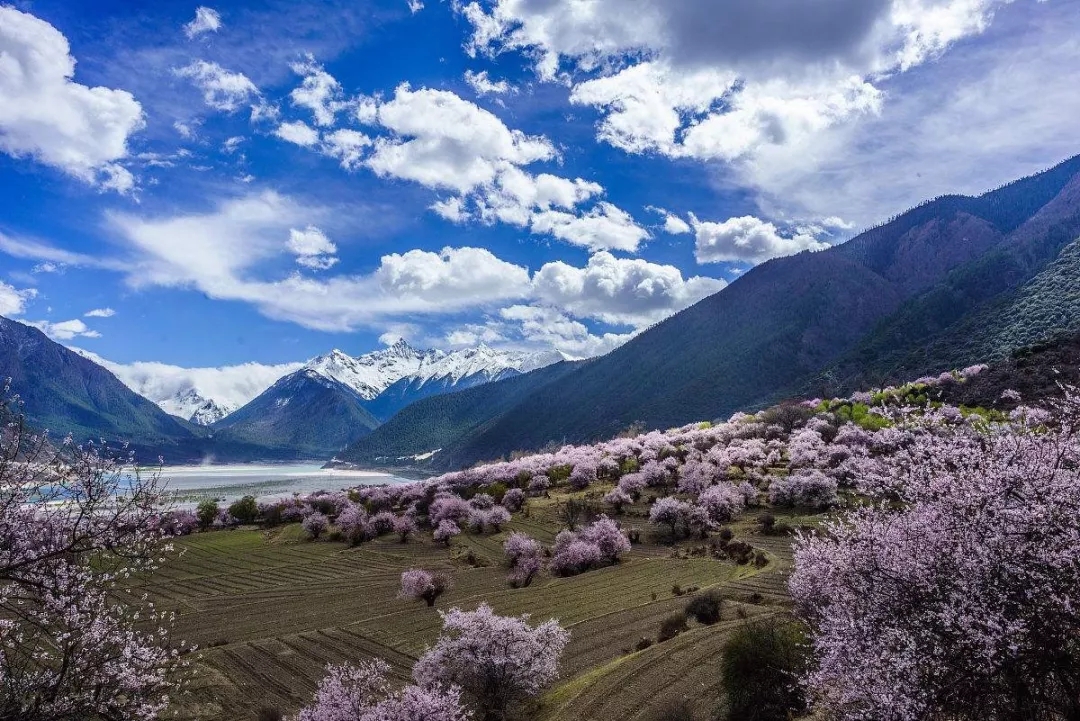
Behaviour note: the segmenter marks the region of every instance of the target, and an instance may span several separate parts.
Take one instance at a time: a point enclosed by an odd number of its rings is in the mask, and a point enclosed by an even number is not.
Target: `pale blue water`
[[[406,479],[379,472],[323,469],[316,464],[239,464],[235,465],[189,466],[166,466],[160,474],[167,489],[173,496],[176,507],[190,509],[206,498],[228,503],[247,495],[254,495],[259,501],[288,497],[295,493],[305,494],[320,490],[337,490],[359,486],[410,482]]]

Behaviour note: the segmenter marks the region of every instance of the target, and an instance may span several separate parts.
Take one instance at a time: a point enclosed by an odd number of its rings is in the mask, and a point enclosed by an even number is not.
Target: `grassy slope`
[[[672,586],[719,586],[744,602],[755,589],[781,591],[758,604],[744,604],[748,615],[769,611],[781,602],[787,554],[786,540],[753,536],[746,522],[735,527],[740,536],[770,551],[772,563],[760,571],[706,558],[672,558],[670,548],[642,543],[618,566],[568,578],[539,577],[528,589],[511,590],[499,565],[502,537],[463,536],[448,550],[424,540],[401,544],[388,538],[352,549],[339,542],[303,542],[295,525],[267,532],[257,530],[201,533],[180,541],[185,555],[173,560],[148,583],[134,586],[133,593],[149,592],[151,599],[179,613],[175,635],[203,646],[190,696],[183,702],[180,719],[251,719],[263,703],[292,711],[308,699],[327,663],[381,656],[390,663],[399,679],[405,679],[414,660],[438,634],[441,622],[435,609],[395,599],[402,569],[419,566],[452,570],[455,586],[437,605],[473,607],[485,600],[501,613],[531,613],[536,620],[556,616],[573,634],[562,664],[562,681],[528,716],[552,719],[609,718],[608,684],[633,669],[635,689],[617,694],[628,718],[638,718],[675,694],[693,694],[703,706],[717,703],[716,682],[704,690],[699,683],[714,673],[715,648],[732,624],[741,622],[734,611],[742,604],[730,604],[722,627],[695,627],[688,635],[638,654],[625,654],[642,636],[654,636],[662,618],[684,606],[686,598],[672,596]],[[536,499],[527,517],[516,517],[511,526],[550,541],[557,529],[551,501]],[[472,568],[461,559],[470,550],[489,566]],[[641,515],[622,519],[630,527],[645,527]]]
[[[212,429],[223,439],[261,444],[299,458],[328,458],[379,425],[379,421],[363,406],[363,400],[351,389],[338,382],[329,380],[305,371],[299,371],[283,378],[243,407],[215,424]]]

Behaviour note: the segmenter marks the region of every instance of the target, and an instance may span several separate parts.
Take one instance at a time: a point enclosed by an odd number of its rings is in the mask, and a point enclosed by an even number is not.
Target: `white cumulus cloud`
[[[11,317],[20,315],[24,312],[27,302],[34,298],[37,293],[35,289],[18,289],[0,280],[0,316],[7,316]]]
[[[527,341],[555,348],[569,356],[579,358],[595,357],[607,353],[631,339],[636,333],[592,333],[585,324],[568,316],[555,308],[537,305],[515,305],[500,310],[500,317],[514,324],[517,332]]]
[[[627,325],[640,328],[659,321],[725,287],[726,281],[704,277],[684,278],[680,270],[674,266],[651,263],[641,259],[620,259],[607,252],[593,254],[584,268],[577,268],[561,261],[546,264],[536,272],[533,279],[534,293],[539,300],[562,309],[578,317],[596,319],[612,325]]]
[[[154,361],[136,361],[129,363],[116,363],[84,349],[75,350],[107,369],[129,388],[152,401],[170,409],[167,402],[192,391],[229,409],[237,409],[252,400],[280,378],[303,367],[302,363],[267,364],[247,363],[229,366],[188,368]]]
[[[282,241],[293,229],[310,227],[329,217],[329,212],[272,192],[262,192],[222,201],[213,211],[148,217],[127,213],[109,213],[106,219],[111,229],[126,246],[131,256],[125,271],[128,283],[135,287],[156,286],[191,288],[217,299],[247,302],[269,317],[294,322],[309,328],[338,331],[374,326],[411,315],[436,316],[479,308],[494,303],[526,297],[531,290],[528,269],[499,259],[487,249],[467,247],[445,248],[437,252],[418,249],[384,255],[372,272],[362,275],[345,274],[315,278],[293,273],[282,276],[262,272],[267,261],[293,251]],[[310,250],[313,236],[307,233],[299,243]]]
[[[533,64],[541,80],[571,85],[571,102],[596,108],[601,114],[596,137],[630,153],[657,152],[668,156],[731,162],[742,161],[772,147],[788,147],[836,126],[882,113],[881,81],[938,57],[961,40],[985,32],[996,12],[1013,0],[829,0],[811,3],[800,0],[590,0],[550,0],[493,0],[487,3],[461,2],[454,7],[473,27],[466,49],[473,54],[519,53]]]
[[[601,202],[588,212],[580,215],[558,210],[543,210],[533,216],[532,227],[535,232],[548,233],[567,242],[594,250],[612,249],[635,252],[642,241],[649,237],[649,233],[643,228],[626,212],[607,202]]]
[[[797,229],[792,233],[784,235],[774,224],[752,216],[735,217],[722,222],[702,221],[690,213],[690,219],[695,235],[695,254],[699,263],[729,262],[756,264],[772,258],[791,255],[806,250],[816,251],[829,247],[828,243],[822,241],[810,233]]]
[[[465,73],[464,78],[468,85],[473,88],[477,95],[482,96],[492,94],[505,94],[514,91],[514,88],[505,80],[494,81],[490,79],[488,71],[475,72],[468,69]]]
[[[75,63],[66,37],[49,23],[8,6],[0,6],[0,151],[17,158],[32,158],[100,188],[126,192],[135,187],[134,177],[120,163],[128,154],[127,144],[130,137],[145,125],[141,104],[127,91],[102,87],[89,87],[74,81]]]
[[[46,321],[24,321],[29,325],[40,330],[53,340],[60,341],[66,341],[81,337],[86,338],[97,338],[102,337],[100,333],[89,328],[82,320],[74,319],[65,321],[54,322]]]
[[[321,229],[313,225],[309,225],[303,229],[290,228],[287,244],[290,251],[296,255],[296,260],[298,264],[313,270],[327,270],[338,262],[336,245],[329,239]]]
[[[319,132],[302,121],[293,121],[283,123],[275,129],[274,135],[288,142],[304,147],[314,147],[319,141]]]
[[[175,70],[177,75],[191,80],[202,93],[205,104],[214,109],[229,113],[233,112],[259,97],[259,89],[244,73],[230,71],[215,62],[197,60],[184,67]]]
[[[93,309],[85,313],[84,312],[84,317],[97,318],[109,318],[116,315],[116,311],[108,307],[103,308]]]
[[[633,252],[649,235],[628,213],[605,201],[584,209],[582,205],[604,193],[602,185],[579,178],[572,179],[528,169],[535,163],[559,161],[559,154],[550,139],[509,128],[497,115],[448,91],[399,85],[390,99],[374,97],[342,98],[337,82],[318,66],[305,65],[308,79],[321,78],[310,87],[293,90],[293,103],[311,108],[317,125],[332,126],[340,109],[351,108],[355,119],[372,130],[370,134],[346,128],[323,133],[301,121],[283,122],[275,132],[278,137],[337,159],[350,172],[364,167],[381,177],[409,181],[452,195],[435,201],[430,208],[451,222],[506,223],[592,249],[617,249]],[[297,91],[306,100],[297,104]]]
[[[302,84],[290,92],[290,99],[294,106],[306,108],[312,112],[315,124],[323,127],[334,126],[337,114],[349,108],[351,103],[345,100],[342,88],[339,82],[319,65],[310,54],[303,60],[292,65],[293,71],[303,77]]]

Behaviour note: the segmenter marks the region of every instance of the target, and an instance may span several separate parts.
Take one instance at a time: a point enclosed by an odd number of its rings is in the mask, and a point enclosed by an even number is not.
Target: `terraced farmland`
[[[396,599],[401,571],[413,566],[450,571],[455,584],[437,606],[473,608],[484,600],[503,614],[530,613],[537,620],[556,617],[573,634],[562,664],[563,683],[549,692],[527,716],[551,721],[647,717],[650,710],[675,698],[690,697],[704,710],[714,707],[719,693],[714,660],[729,630],[758,614],[775,612],[786,600],[783,577],[790,560],[789,539],[755,536],[744,522],[740,537],[769,552],[770,564],[761,570],[707,557],[675,557],[668,546],[638,544],[620,565],[568,578],[539,577],[528,589],[511,589],[499,564],[503,534],[489,536],[460,535],[450,550],[422,537],[403,545],[390,537],[353,548],[339,542],[302,540],[296,525],[273,530],[237,530],[197,534],[178,542],[180,553],[153,577],[129,589],[177,613],[175,637],[200,645],[189,690],[178,706],[179,718],[205,720],[252,719],[263,705],[291,712],[308,700],[327,664],[378,656],[389,662],[398,678],[406,678],[414,661],[438,635],[442,623],[436,609]],[[631,651],[642,636],[655,637],[662,618],[683,608],[688,597],[672,595],[674,587],[721,587],[734,602],[727,604],[723,622],[711,627],[693,626],[691,631],[640,652]],[[506,531],[521,530],[549,542],[558,528],[549,512],[516,518]],[[475,566],[464,562],[471,550]]]

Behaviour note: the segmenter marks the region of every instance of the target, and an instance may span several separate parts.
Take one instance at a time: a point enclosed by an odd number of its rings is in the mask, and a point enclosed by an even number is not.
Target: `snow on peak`
[[[316,358],[307,364],[306,368],[326,377],[337,381],[354,390],[365,400],[371,400],[399,379],[416,373],[425,365],[439,359],[444,355],[442,351],[433,350],[421,351],[414,348],[402,339],[390,346],[356,357],[351,356],[337,349]]]
[[[157,401],[157,405],[169,414],[188,420],[199,425],[207,426],[223,418],[235,410],[236,406],[206,398],[193,388],[189,388],[169,397]]]
[[[533,352],[494,349],[485,344],[447,352],[435,349],[423,350],[416,349],[402,339],[385,348],[354,357],[336,349],[309,362],[305,368],[337,381],[353,389],[365,400],[372,400],[394,383],[402,379],[416,380],[420,385],[433,380],[446,380],[453,386],[463,379],[479,377],[486,381],[498,379],[510,373],[525,373],[565,359],[563,355],[555,351]]]
[[[498,379],[510,373],[526,373],[565,359],[556,352],[534,352],[494,349],[484,344],[473,347],[453,351],[411,376],[422,384],[432,380],[448,380],[452,384],[457,384],[463,379],[481,376],[487,381]]]

